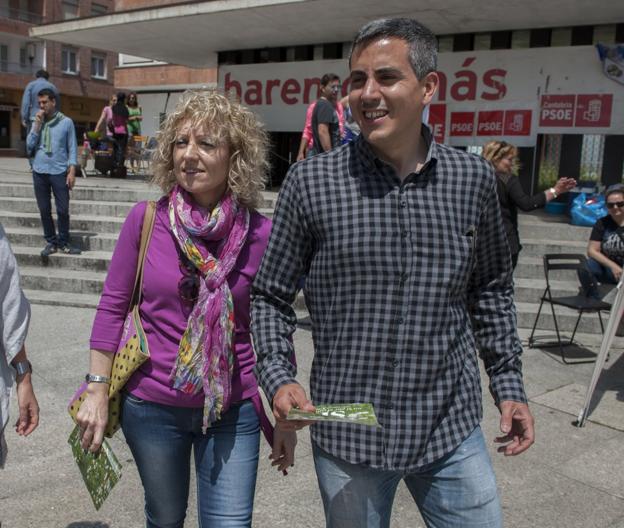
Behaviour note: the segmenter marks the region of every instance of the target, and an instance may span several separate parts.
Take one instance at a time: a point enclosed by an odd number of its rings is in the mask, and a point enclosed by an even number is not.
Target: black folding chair
[[[585,267],[586,259],[583,254],[547,254],[543,256],[546,288],[542,296],[538,311],[528,343],[531,349],[537,344],[534,335],[544,302],[550,303],[557,338],[557,342],[539,344],[542,347],[559,347],[560,354],[563,362],[567,364],[590,363],[595,360],[581,361],[567,361],[563,347],[573,344],[575,335],[582,317],[584,313],[597,313],[602,331],[604,334],[604,326],[601,314],[602,311],[610,311],[611,304],[589,297],[582,293],[570,296],[552,297],[549,274],[554,271],[573,271],[577,281],[577,269]],[[561,306],[578,311],[578,317],[569,341],[562,342],[554,306]]]

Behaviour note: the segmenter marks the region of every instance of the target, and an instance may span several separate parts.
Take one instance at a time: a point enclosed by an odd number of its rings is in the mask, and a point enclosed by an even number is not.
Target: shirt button
[[[399,280],[400,284],[404,284],[407,280],[407,275],[406,273],[402,273],[401,275],[400,273]]]
[[[408,232],[409,231],[406,230],[402,231],[402,236],[403,238],[407,238],[408,236]]]
[[[401,200],[403,201],[400,201],[400,207],[405,208],[407,206],[407,202],[405,200]]]
[[[395,366],[395,368],[399,366],[399,361],[396,359],[394,359],[391,363],[394,368]]]
[[[405,319],[403,317],[399,317],[398,322],[398,324],[402,325],[403,323],[404,325]]]

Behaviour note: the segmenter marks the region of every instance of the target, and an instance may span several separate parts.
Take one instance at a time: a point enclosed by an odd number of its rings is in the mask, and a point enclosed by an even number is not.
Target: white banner
[[[442,53],[439,57],[440,88],[431,110],[430,122],[434,127],[438,139],[456,145],[481,144],[490,139],[504,139],[522,146],[534,145],[537,133],[624,134],[624,112],[613,110],[624,108],[624,88],[605,77],[596,49],[592,46]],[[337,73],[343,81],[343,95],[348,91],[347,60],[312,61],[225,66],[219,67],[219,88],[237,93],[243,102],[257,112],[270,131],[298,132],[302,130],[307,105],[316,99],[319,80],[324,73]]]

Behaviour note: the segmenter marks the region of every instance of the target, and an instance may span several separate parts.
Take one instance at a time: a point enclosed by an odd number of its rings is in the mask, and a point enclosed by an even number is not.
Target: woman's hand
[[[562,177],[557,182],[554,187],[556,193],[559,195],[572,189],[576,186],[576,181],[574,178]]]
[[[272,462],[273,467],[277,466],[278,471],[282,471],[283,475],[287,475],[287,468],[294,466],[294,457],[295,447],[297,443],[297,436],[295,431],[287,431],[283,429],[279,422],[275,425],[272,454],[268,457]]]
[[[87,449],[94,453],[99,450],[103,441],[104,433],[108,420],[108,393],[109,385],[105,383],[90,383],[87,387],[85,394],[85,399],[81,405],[76,417],[76,420],[80,428],[81,447],[86,450]]]
[[[618,283],[622,275],[623,269],[618,265],[614,263],[609,267],[613,274]]]

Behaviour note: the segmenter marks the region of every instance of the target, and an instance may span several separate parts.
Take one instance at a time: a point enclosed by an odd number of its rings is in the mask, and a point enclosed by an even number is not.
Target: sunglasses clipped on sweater
[[[624,208],[624,201],[620,201],[616,202],[606,202],[606,206],[609,210],[610,209],[617,207],[621,209],[622,208]]]
[[[178,282],[178,292],[181,299],[186,302],[193,303],[197,300],[199,293],[200,280],[199,271],[186,256],[179,249],[179,268],[182,274],[182,276]]]

